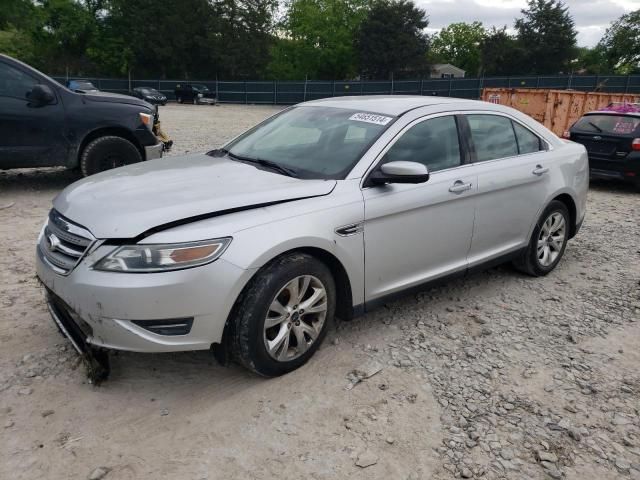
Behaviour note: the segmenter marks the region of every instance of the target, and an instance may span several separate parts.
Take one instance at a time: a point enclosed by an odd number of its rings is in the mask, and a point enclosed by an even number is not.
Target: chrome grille
[[[48,221],[42,233],[38,246],[38,250],[41,258],[57,273],[64,275],[68,274],[77,264],[93,243],[96,240],[88,230],[67,220],[56,211],[52,210],[49,215]]]

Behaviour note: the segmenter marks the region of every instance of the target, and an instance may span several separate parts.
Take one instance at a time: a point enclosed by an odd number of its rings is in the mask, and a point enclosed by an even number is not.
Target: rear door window
[[[574,125],[573,129],[583,132],[587,132],[596,134],[601,133],[612,135],[630,135],[636,133],[640,133],[640,117],[621,115],[588,115],[583,117]]]
[[[497,115],[473,114],[467,116],[472,140],[478,162],[504,158],[518,155],[518,145],[511,119]]]

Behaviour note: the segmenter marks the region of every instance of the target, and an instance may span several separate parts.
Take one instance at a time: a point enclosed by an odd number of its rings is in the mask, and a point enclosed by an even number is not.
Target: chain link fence
[[[154,80],[95,78],[87,78],[101,91],[127,94],[131,89],[144,86],[153,88],[163,93],[171,100],[175,99],[174,90],[177,84],[186,83],[206,85],[216,96],[219,102],[226,103],[259,104],[293,104],[305,101],[336,96],[359,95],[413,95],[444,96],[473,99],[481,99],[483,88],[525,88],[570,89],[580,91],[599,91],[611,93],[640,93],[640,75],[558,75],[554,76],[521,76],[408,80],[392,81],[253,81],[183,80]],[[52,77],[64,84],[68,79],[64,77]]]

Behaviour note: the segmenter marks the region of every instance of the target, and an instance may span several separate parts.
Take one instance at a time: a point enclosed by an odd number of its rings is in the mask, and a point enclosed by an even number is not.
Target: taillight
[[[570,139],[570,132],[569,130],[565,130],[562,135],[562,138],[565,139]]]
[[[632,150],[636,151],[640,151],[640,138],[635,138],[632,142]]]

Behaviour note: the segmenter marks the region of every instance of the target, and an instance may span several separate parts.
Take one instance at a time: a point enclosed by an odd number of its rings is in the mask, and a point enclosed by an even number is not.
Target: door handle
[[[449,192],[450,192],[458,194],[463,192],[472,188],[472,183],[465,183],[460,180],[458,180],[449,188]]]
[[[539,176],[540,176],[549,171],[549,168],[545,167],[542,167],[542,165],[537,165],[535,169],[532,172],[532,174]]]

